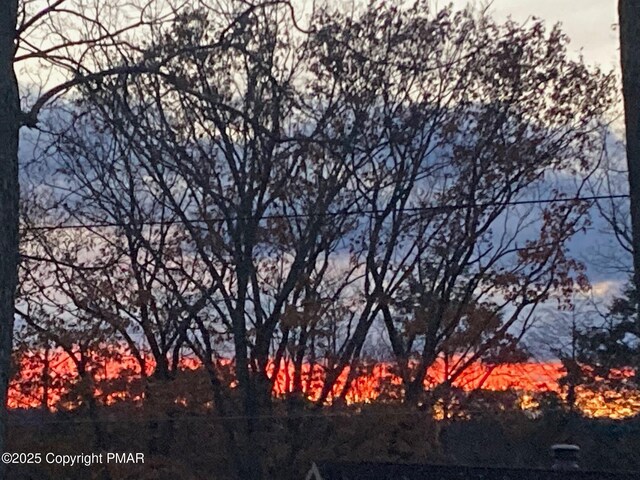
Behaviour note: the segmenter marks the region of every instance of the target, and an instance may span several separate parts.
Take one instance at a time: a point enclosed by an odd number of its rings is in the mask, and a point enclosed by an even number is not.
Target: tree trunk
[[[4,451],[6,446],[6,409],[12,342],[14,314],[14,299],[17,282],[18,252],[18,202],[19,194],[18,171],[18,134],[20,118],[20,109],[17,82],[13,66],[17,16],[17,0],[1,0],[0,5],[0,400],[2,407],[0,415],[0,451]],[[0,464],[0,477],[4,478],[3,468]]]
[[[49,399],[50,381],[51,373],[50,368],[51,364],[50,357],[50,349],[48,344],[45,349],[45,354],[44,361],[42,378],[43,392],[41,405],[44,412],[49,412]]]
[[[160,361],[161,355],[158,364],[164,366],[157,370],[151,378],[147,380],[145,405],[148,407],[150,417],[149,426],[149,441],[148,450],[151,455],[155,455],[168,456],[174,443],[174,418],[177,413],[172,382],[173,380],[167,367],[166,358],[164,362]]]
[[[619,24],[621,51],[621,61],[625,115],[627,155],[633,244],[634,282],[636,292],[640,292],[640,0],[619,0]]]
[[[255,393],[255,385],[249,368],[246,332],[245,311],[245,303],[249,274],[249,259],[244,257],[238,267],[237,307],[232,320],[235,352],[235,369],[245,420],[242,424],[242,433],[239,447],[242,459],[242,470],[239,477],[247,480],[262,480],[260,447],[255,441],[256,435],[258,404]]]

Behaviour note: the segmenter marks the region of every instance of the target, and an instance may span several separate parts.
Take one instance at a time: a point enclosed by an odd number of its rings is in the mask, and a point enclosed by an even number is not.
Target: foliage
[[[564,359],[567,373],[562,382],[567,385],[581,386],[588,390],[605,397],[610,402],[617,402],[621,408],[635,408],[637,402],[636,397],[638,386],[637,374],[640,363],[640,340],[636,294],[635,289],[629,285],[622,296],[614,297],[608,309],[601,318],[593,321],[592,325],[583,327],[575,332],[576,350],[574,357]]]
[[[435,403],[464,372],[479,361],[492,365],[527,358],[519,344],[540,305],[551,300],[568,309],[570,293],[587,285],[582,264],[568,254],[567,241],[589,224],[587,203],[575,199],[597,162],[609,109],[614,100],[613,77],[567,57],[567,39],[557,26],[548,31],[541,21],[501,24],[474,10],[435,9],[425,0],[405,6],[374,0],[350,13],[325,5],[313,10],[302,26],[287,2],[256,4],[230,0],[221,9],[209,1],[180,9],[168,20],[153,25],[143,47],[119,42],[116,57],[92,48],[86,57],[114,74],[85,79],[48,120],[44,147],[37,149],[33,183],[25,192],[25,258],[19,310],[28,333],[62,348],[77,360],[80,392],[96,417],[98,411],[89,364],[92,353],[112,344],[123,345],[136,360],[149,406],[164,408],[186,350],[197,356],[208,377],[212,404],[222,420],[241,416],[241,423],[221,422],[227,453],[241,478],[257,478],[268,463],[268,439],[278,434],[277,424],[263,430],[260,417],[274,408],[271,396],[282,365],[293,365],[291,398],[304,397],[305,370],[324,373],[316,407],[345,400],[364,354],[384,342],[400,376],[406,409],[424,403],[428,369],[442,359],[450,368],[429,399]],[[348,438],[369,456],[377,425],[355,426]],[[399,445],[387,458],[409,456],[401,424],[386,428],[384,438]],[[573,179],[579,188],[570,190],[550,172]],[[105,436],[96,420],[96,436]]]

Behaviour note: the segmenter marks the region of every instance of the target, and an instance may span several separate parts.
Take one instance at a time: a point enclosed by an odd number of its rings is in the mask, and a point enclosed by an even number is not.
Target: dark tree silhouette
[[[630,199],[630,205],[633,245],[634,279],[635,289],[640,292],[640,26],[640,0],[619,0],[619,23],[621,54],[621,59],[627,147],[627,157]]]
[[[11,359],[14,307],[14,298],[17,282],[18,250],[18,202],[19,194],[18,171],[18,133],[20,125],[20,110],[17,81],[13,67],[18,4],[18,0],[8,0],[0,3],[0,146],[0,222],[0,301],[0,403],[2,407],[0,415],[0,451],[4,451],[4,442],[6,434],[6,413],[4,407],[6,400],[9,378],[9,370]]]

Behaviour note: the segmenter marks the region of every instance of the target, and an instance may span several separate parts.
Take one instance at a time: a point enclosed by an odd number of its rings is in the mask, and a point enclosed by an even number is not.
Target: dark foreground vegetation
[[[476,415],[466,419],[434,421],[423,411],[403,409],[396,406],[371,405],[356,409],[305,410],[296,416],[286,416],[287,404],[276,404],[272,415],[259,421],[260,441],[252,447],[261,450],[266,479],[302,479],[312,461],[380,461],[530,468],[549,468],[551,464],[549,446],[558,442],[575,442],[582,447],[580,465],[584,470],[613,471],[640,471],[640,419],[632,418],[622,421],[589,419],[551,408],[532,419],[529,413],[517,410]],[[233,477],[233,465],[225,451],[224,430],[213,415],[198,415],[185,411],[176,411],[160,423],[171,432],[160,432],[167,443],[157,446],[155,453],[149,449],[159,434],[157,419],[147,412],[106,411],[100,426],[102,439],[108,446],[104,452],[145,452],[145,463],[141,465],[100,465],[69,467],[44,464],[11,469],[8,479],[75,479],[102,478],[127,479],[226,479]],[[82,452],[98,452],[95,426],[85,414],[60,415],[30,411],[13,413],[9,451],[49,452],[75,454]]]

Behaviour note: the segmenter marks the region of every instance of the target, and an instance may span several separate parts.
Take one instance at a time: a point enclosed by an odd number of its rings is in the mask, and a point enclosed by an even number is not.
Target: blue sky
[[[510,17],[520,22],[535,16],[543,19],[550,24],[561,22],[563,31],[572,39],[568,50],[575,55],[582,55],[587,63],[600,66],[603,70],[619,70],[619,46],[617,26],[617,0],[520,0],[494,0],[490,2],[475,1],[476,6],[490,4],[489,9],[498,20]],[[601,265],[607,261],[599,258],[599,251],[606,250],[624,257],[623,252],[617,252],[615,241],[603,231],[607,228],[596,216],[593,228],[586,234],[577,236],[572,244],[572,251],[588,265],[590,278],[594,286],[594,295],[605,295],[626,279],[624,274],[609,271]],[[468,2],[465,0],[452,0],[456,6],[462,6]],[[622,160],[621,153],[619,148],[616,154]]]

